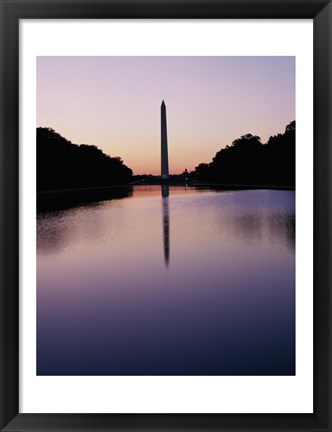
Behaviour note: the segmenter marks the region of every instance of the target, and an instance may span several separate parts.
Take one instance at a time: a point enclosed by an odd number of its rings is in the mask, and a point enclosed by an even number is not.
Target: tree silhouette
[[[80,145],[74,144],[50,128],[37,128],[37,190],[43,190],[61,188],[104,186],[125,183],[131,180],[132,174],[132,170],[125,165],[120,157],[111,157],[105,154],[95,146],[83,144]]]
[[[262,144],[259,136],[248,134],[244,135],[233,141],[232,145],[224,148],[217,152],[215,156],[209,164],[202,163],[197,166],[193,174],[197,180],[219,183],[246,184],[258,184],[295,185],[295,121],[293,121],[286,126],[285,133],[270,137],[267,144]]]

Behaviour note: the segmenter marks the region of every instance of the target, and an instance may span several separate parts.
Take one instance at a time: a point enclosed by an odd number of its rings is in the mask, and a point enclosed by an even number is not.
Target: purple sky
[[[168,146],[170,173],[179,173],[186,169],[191,170],[201,162],[210,162],[216,153],[235,139],[247,133],[259,135],[265,144],[270,135],[284,132],[286,124],[295,119],[295,57],[57,57],[37,57],[37,127],[50,127],[75,144],[94,144],[111,156],[120,156],[126,165],[133,169],[134,174],[160,174],[160,101],[165,100],[167,110]]]

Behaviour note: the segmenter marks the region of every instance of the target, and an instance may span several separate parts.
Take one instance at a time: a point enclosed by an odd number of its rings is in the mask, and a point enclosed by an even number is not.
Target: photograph
[[[36,375],[44,376],[296,376],[295,204],[296,153],[295,56],[37,56],[36,61],[37,116],[36,133],[37,165],[37,294]]]
[[[0,431],[131,431],[170,431],[332,432],[331,402],[331,204],[332,0],[263,1],[221,0],[132,1],[56,0],[32,1],[0,0],[0,100],[1,225]]]

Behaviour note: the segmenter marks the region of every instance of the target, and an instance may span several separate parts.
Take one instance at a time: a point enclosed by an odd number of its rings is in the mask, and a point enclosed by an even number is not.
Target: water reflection
[[[117,188],[108,188],[84,189],[73,191],[57,191],[38,194],[37,217],[37,247],[38,253],[47,253],[59,251],[67,246],[80,232],[92,240],[100,237],[106,229],[107,220],[101,217],[100,211],[105,203],[116,206],[116,202],[125,198],[133,197],[133,187]],[[82,223],[77,224],[78,217]]]
[[[163,227],[163,235],[164,255],[164,259],[166,267],[168,267],[169,263],[170,244],[169,241],[169,186],[167,185],[162,185],[161,187],[162,199],[162,205]]]
[[[264,241],[264,239],[269,239],[273,242],[285,244],[293,253],[295,249],[295,214],[284,212],[267,213],[255,211],[257,212],[235,215],[229,215],[225,218],[221,219],[220,223],[224,225],[226,219],[227,226],[232,228],[232,234],[233,236],[237,235],[245,244],[250,245],[258,244]]]
[[[250,191],[218,192],[155,186],[148,188],[133,188],[133,196],[127,199],[115,199],[55,212],[42,213],[38,216],[37,307],[37,375],[295,375],[295,256],[294,252],[295,194],[289,191]],[[172,239],[172,257],[170,261],[170,235]],[[172,230],[170,234],[170,217],[172,221]]]
[[[76,207],[80,207],[84,205],[91,205],[89,204],[97,205],[101,202],[106,200],[121,199],[131,197],[133,194],[133,186],[119,187],[102,187],[86,188],[62,190],[46,191],[41,191],[37,193],[37,213],[55,211],[66,209],[70,209]]]

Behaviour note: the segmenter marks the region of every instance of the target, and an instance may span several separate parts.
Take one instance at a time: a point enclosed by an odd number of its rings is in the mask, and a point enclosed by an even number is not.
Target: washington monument
[[[161,175],[162,179],[168,179],[169,177],[168,156],[167,133],[166,112],[166,106],[163,99],[161,106]]]

